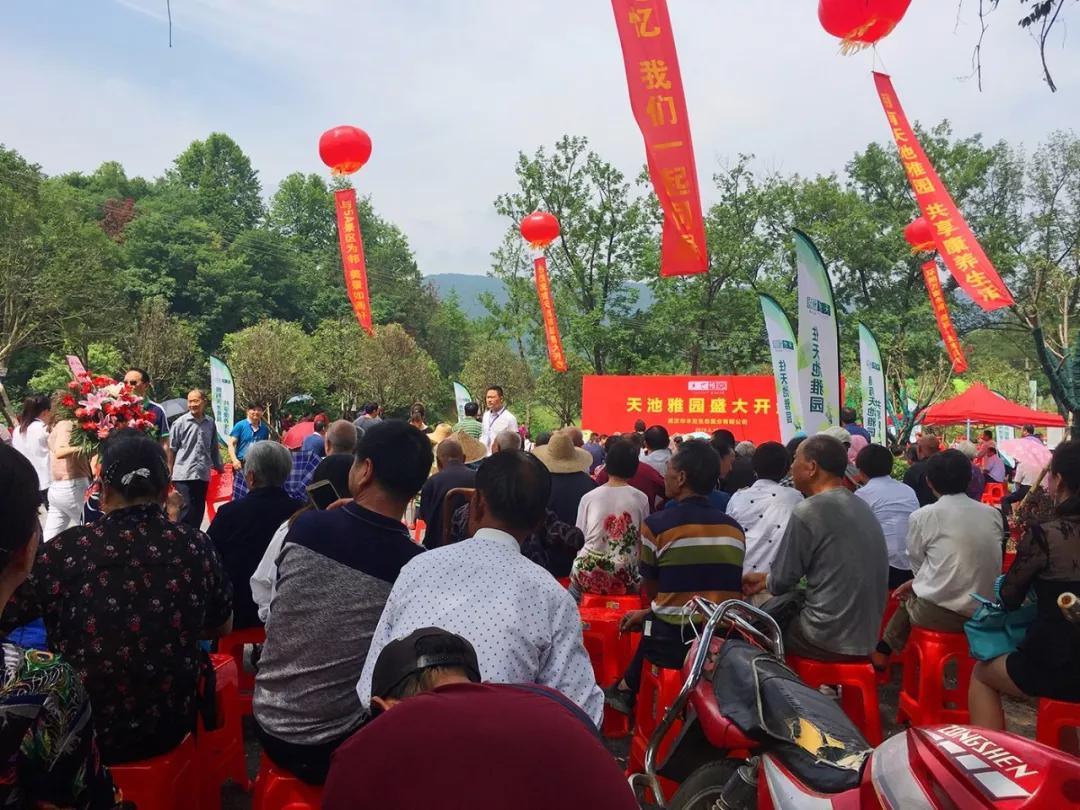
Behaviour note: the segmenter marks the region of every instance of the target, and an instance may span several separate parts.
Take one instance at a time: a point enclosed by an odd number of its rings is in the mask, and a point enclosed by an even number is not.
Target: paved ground
[[[1006,699],[1006,711],[1009,723],[1009,730],[1030,738],[1034,738],[1035,726],[1035,701]],[[889,736],[904,728],[895,722],[896,705],[899,688],[899,670],[896,670],[892,682],[879,689],[880,705],[885,734]],[[258,768],[260,750],[255,737],[255,728],[251,718],[245,718],[244,730],[249,774],[254,778]],[[223,810],[248,810],[251,806],[251,796],[231,784],[222,789]],[[629,738],[618,740],[606,740],[605,745],[625,769],[629,746]]]

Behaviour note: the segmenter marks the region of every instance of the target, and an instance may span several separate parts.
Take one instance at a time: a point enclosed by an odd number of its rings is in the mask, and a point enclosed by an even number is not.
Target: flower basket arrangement
[[[154,429],[154,422],[142,408],[142,399],[132,391],[130,387],[111,378],[84,373],[79,375],[68,386],[70,391],[62,397],[58,409],[60,418],[73,420],[74,424],[71,434],[71,444],[82,449],[88,456],[97,453],[100,444],[113,430],[131,428],[151,434]]]

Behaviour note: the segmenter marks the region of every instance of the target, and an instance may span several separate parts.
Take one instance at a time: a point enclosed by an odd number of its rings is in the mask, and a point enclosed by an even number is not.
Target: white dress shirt
[[[870,479],[865,485],[856,490],[854,494],[868,505],[881,526],[886,542],[890,567],[908,572],[912,568],[907,549],[909,522],[910,516],[920,507],[915,491],[909,486],[886,475]]]
[[[602,721],[604,700],[582,641],[580,614],[572,597],[546,570],[521,555],[519,544],[511,535],[494,529],[480,529],[474,538],[420,554],[402,568],[390,594],[374,634],[356,690],[362,706],[370,706],[373,669],[385,644],[425,627],[437,627],[467,638],[476,650],[483,681],[498,683],[534,683],[558,690],[581,707],[599,727]]]
[[[726,509],[727,514],[739,523],[745,534],[745,554],[743,564],[744,572],[768,572],[779,550],[791,513],[795,506],[803,500],[802,494],[793,488],[783,486],[772,480],[759,478],[752,485],[738,491],[732,495]]]
[[[507,430],[517,432],[518,424],[515,416],[504,407],[498,411],[494,412],[486,410],[482,419],[481,441],[485,446],[488,455],[491,455],[492,444],[496,436],[500,433]]]
[[[961,493],[941,496],[936,503],[919,508],[910,516],[907,546],[912,569],[915,573],[913,589],[916,596],[963,615],[972,616],[978,603],[969,596],[974,592],[988,599],[994,599],[993,586],[1002,566],[1002,525],[1000,512]]]
[[[30,461],[38,477],[39,489],[44,490],[49,488],[51,481],[50,456],[48,445],[48,433],[45,423],[39,419],[34,419],[24,431],[17,425],[12,434],[12,446]]]
[[[265,624],[269,616],[271,603],[275,592],[277,573],[277,560],[290,527],[288,519],[281,524],[272,537],[264,554],[250,580],[250,584],[253,600],[258,608],[258,615],[261,622]]]

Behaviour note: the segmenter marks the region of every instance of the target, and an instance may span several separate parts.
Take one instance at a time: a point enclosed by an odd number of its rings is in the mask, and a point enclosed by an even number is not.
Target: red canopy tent
[[[975,383],[959,396],[933,405],[924,414],[921,424],[930,425],[985,424],[1000,425],[1029,425],[1045,427],[1065,427],[1066,422],[1059,414],[1034,410],[1009,400],[979,383]]]

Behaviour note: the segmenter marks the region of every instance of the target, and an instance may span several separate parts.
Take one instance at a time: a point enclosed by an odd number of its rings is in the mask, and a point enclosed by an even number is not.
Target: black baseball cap
[[[404,638],[393,641],[386,645],[378,656],[373,672],[371,693],[373,697],[384,697],[389,694],[404,680],[415,673],[431,667],[459,667],[465,670],[471,681],[479,683],[482,679],[475,650],[469,641],[462,637],[439,628],[429,627],[416,630]]]

